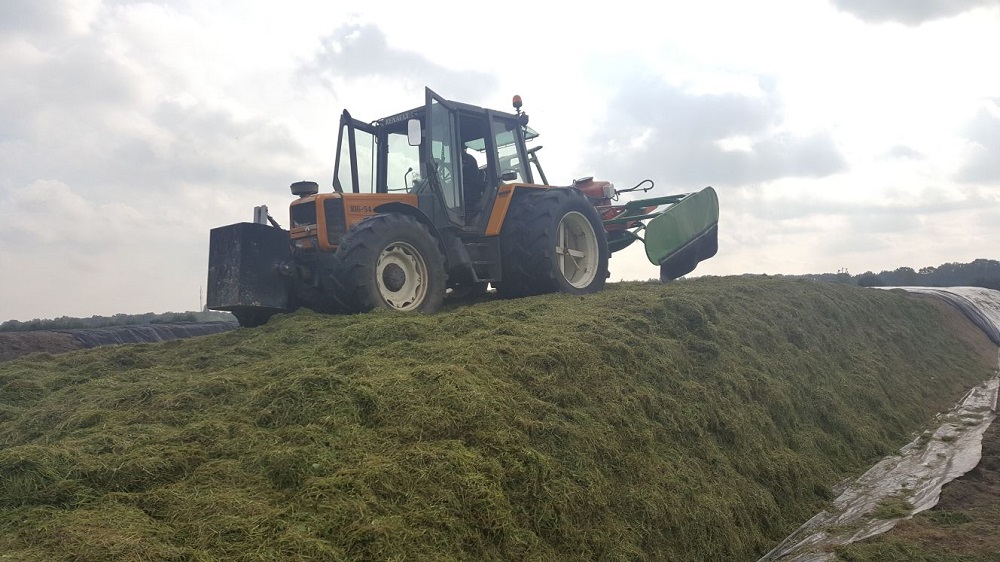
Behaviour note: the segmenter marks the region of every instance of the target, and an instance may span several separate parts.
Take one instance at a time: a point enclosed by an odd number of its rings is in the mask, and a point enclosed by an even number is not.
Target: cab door
[[[445,100],[427,87],[425,111],[426,133],[424,142],[422,164],[424,168],[423,177],[428,178],[441,194],[450,221],[458,225],[464,225],[463,196],[461,180],[460,140],[457,136],[458,111]]]

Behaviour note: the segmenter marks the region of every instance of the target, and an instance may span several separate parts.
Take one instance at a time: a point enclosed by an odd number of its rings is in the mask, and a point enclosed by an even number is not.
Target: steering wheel
[[[452,181],[452,172],[449,166],[445,165],[443,161],[439,159],[434,159],[433,162],[435,172],[442,186],[450,185]]]

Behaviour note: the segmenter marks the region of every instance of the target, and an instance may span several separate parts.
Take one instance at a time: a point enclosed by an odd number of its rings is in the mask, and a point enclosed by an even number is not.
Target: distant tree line
[[[27,331],[81,329],[148,324],[164,324],[226,321],[231,322],[235,321],[231,314],[224,312],[210,311],[178,313],[174,312],[133,314],[116,314],[112,316],[94,316],[87,318],[79,318],[64,316],[53,319],[35,319],[25,322],[10,320],[0,323],[0,332],[16,332]]]
[[[924,267],[918,270],[907,267],[901,267],[891,271],[885,270],[878,273],[869,271],[856,275],[850,275],[846,270],[836,273],[815,274],[803,275],[795,277],[869,287],[878,286],[974,286],[1000,290],[1000,261],[984,259],[978,259],[970,263],[948,263],[935,267]]]
[[[849,274],[846,269],[836,273],[831,273],[782,276],[869,287],[876,286],[974,286],[1000,290],[1000,261],[984,259],[978,259],[970,263],[948,263],[935,267],[924,267],[918,270],[907,267],[901,267],[891,271],[886,270],[876,273],[869,271],[856,275]],[[65,316],[53,319],[35,319],[24,322],[10,320],[0,323],[0,332],[79,329],[162,323],[184,323],[222,321],[233,322],[234,318],[229,313],[205,310],[201,312],[125,314],[116,314],[112,316],[93,316],[89,318],[77,318]]]

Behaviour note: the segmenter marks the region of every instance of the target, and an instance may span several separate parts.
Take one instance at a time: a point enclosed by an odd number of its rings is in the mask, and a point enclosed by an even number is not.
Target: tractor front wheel
[[[427,227],[411,216],[393,213],[372,216],[355,225],[343,238],[332,260],[330,270],[325,274],[324,287],[325,297],[344,312],[365,312],[377,307],[401,311],[435,312],[441,305],[445,294],[446,275],[443,256],[436,240]]]
[[[543,190],[523,190],[516,193],[501,232],[502,279],[497,286],[498,293],[505,297],[516,297],[555,292],[578,294],[592,293],[602,289],[608,276],[609,252],[607,238],[597,211],[578,190],[567,188],[550,188]]]

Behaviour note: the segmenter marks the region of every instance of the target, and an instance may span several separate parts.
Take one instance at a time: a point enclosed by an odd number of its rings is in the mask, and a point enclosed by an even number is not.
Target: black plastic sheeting
[[[152,343],[200,336],[229,331],[238,327],[236,322],[206,322],[204,323],[167,324],[153,324],[74,330],[53,330],[56,332],[69,334],[76,338],[83,348],[91,348],[106,345],[141,343]]]

